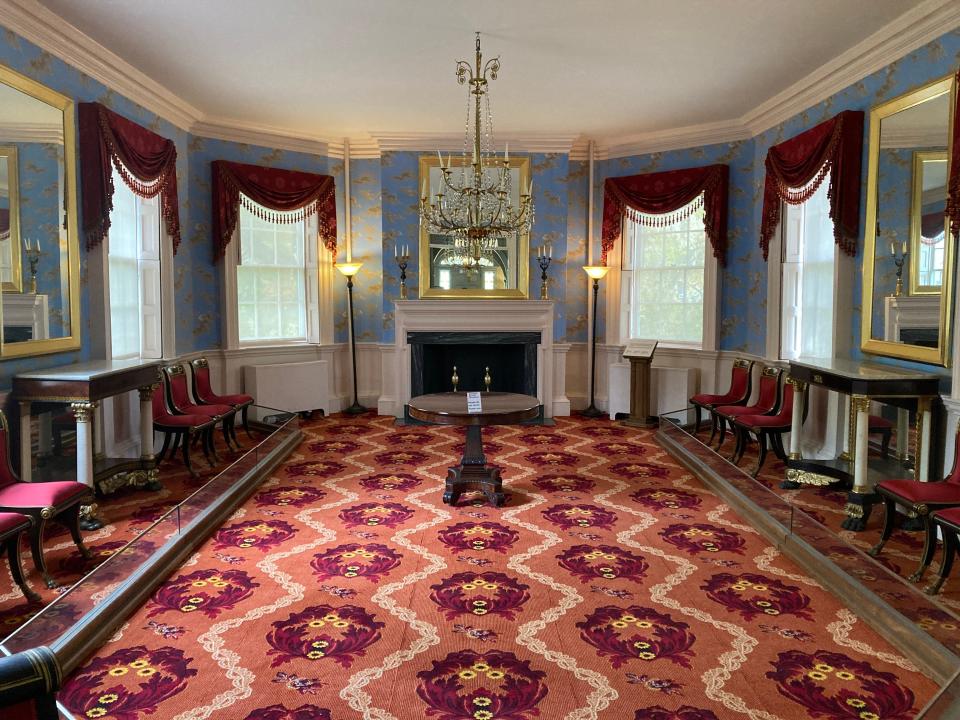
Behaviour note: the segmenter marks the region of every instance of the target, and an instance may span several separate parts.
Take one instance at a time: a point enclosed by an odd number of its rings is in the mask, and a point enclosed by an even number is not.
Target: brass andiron
[[[410,260],[409,247],[405,243],[404,245],[395,247],[395,259],[400,270],[399,300],[408,300],[406,281],[406,270]]]
[[[485,383],[487,393],[490,392],[491,382],[492,384],[492,379],[490,374],[489,367],[485,367],[484,383]]]
[[[453,391],[457,393],[457,388],[459,381],[459,377],[457,373],[457,369],[456,366],[453,366],[453,373],[451,377],[451,381],[453,385]]]
[[[540,300],[548,300],[547,270],[552,261],[552,244],[546,244],[539,249],[537,259],[541,272],[541,283]]]
[[[901,297],[903,290],[903,283],[902,279],[903,267],[909,253],[905,240],[901,244],[901,254],[897,257],[895,242],[891,240],[890,247],[896,269],[896,283],[894,293],[894,297]]]

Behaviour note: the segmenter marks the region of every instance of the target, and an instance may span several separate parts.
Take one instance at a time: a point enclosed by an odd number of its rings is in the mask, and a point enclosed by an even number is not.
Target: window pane
[[[698,343],[702,342],[703,321],[704,267],[705,232],[703,228],[702,211],[697,211],[690,217],[667,227],[649,227],[641,223],[632,224],[631,232],[625,234],[635,245],[629,250],[634,260],[630,334],[632,338]]]
[[[241,205],[240,212],[241,241],[243,264],[237,268],[238,322],[241,343],[269,340],[306,340],[305,251],[304,222],[286,223],[275,223],[256,216]]]

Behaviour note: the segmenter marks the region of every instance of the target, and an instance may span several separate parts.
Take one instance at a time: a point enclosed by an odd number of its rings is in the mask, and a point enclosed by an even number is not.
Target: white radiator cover
[[[291,412],[302,412],[322,410],[326,413],[331,412],[330,396],[327,361],[309,361],[307,362],[250,365],[244,366],[244,392],[253,396],[257,406]]]

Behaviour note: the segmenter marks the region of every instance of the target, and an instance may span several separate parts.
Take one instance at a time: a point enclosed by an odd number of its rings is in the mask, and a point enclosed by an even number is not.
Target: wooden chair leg
[[[882,431],[881,450],[882,457],[885,459],[888,458],[890,442],[891,442],[892,430],[888,428]]]
[[[767,445],[767,433],[761,432],[757,433],[758,451],[758,458],[757,463],[751,474],[755,479],[764,463],[767,453],[768,448]]]
[[[241,413],[242,417],[242,422],[245,432],[250,440],[255,440],[251,433],[248,421],[248,411],[250,406],[248,405],[243,408]]]
[[[167,430],[164,434],[164,439],[163,444],[160,451],[157,456],[156,460],[157,464],[161,463],[164,459],[168,451],[170,444],[172,433]]]
[[[219,459],[215,445],[215,432],[216,426],[212,425],[205,433],[205,440],[208,446],[213,459],[214,463],[219,463]],[[212,468],[215,465],[211,465]]]
[[[936,595],[939,591],[951,572],[954,560],[956,555],[958,543],[958,537],[957,533],[947,527],[942,527],[944,536],[943,558],[938,575],[935,581],[925,588],[924,592],[929,595]]]
[[[723,444],[725,439],[726,431],[726,420],[723,416],[717,415],[717,420],[719,433],[719,437],[716,448],[719,449]]]
[[[730,457],[730,461],[735,464],[737,464],[744,453],[747,440],[745,437],[745,429],[735,423],[734,422],[733,429],[735,440],[735,447],[733,452]]]
[[[885,517],[880,539],[877,544],[868,551],[868,554],[873,557],[877,557],[892,534],[895,522],[896,506],[895,501],[891,498],[884,496],[883,500],[885,507]]]
[[[701,409],[699,405],[694,405],[694,412],[695,420],[694,435],[698,434],[700,429],[701,421]]]
[[[24,594],[28,601],[33,602],[40,602],[41,597],[28,586],[24,578],[20,556],[20,540],[22,533],[17,533],[16,535],[7,539],[5,544],[10,570],[14,581]]]
[[[35,523],[30,532],[30,536],[31,552],[34,564],[44,581],[47,587],[51,589],[57,587],[57,584],[48,572],[43,554],[42,543],[46,520],[42,515],[34,516]]]
[[[73,506],[65,510],[58,515],[57,519],[69,529],[72,538],[84,558],[90,560],[92,555],[84,543],[80,531],[80,512],[81,504],[78,503]]]
[[[936,547],[936,527],[929,513],[922,516],[924,523],[925,541],[920,563],[917,569],[908,579],[912,582],[919,582],[932,560]]]
[[[234,446],[238,451],[243,449],[243,445],[239,441],[237,437],[236,428],[236,415],[231,417],[229,425],[229,429],[231,438]]]
[[[232,450],[232,445],[230,435],[230,425],[233,420],[232,416],[225,416],[221,422],[221,429],[228,453]]]
[[[182,456],[184,464],[192,477],[197,477],[197,472],[191,467],[190,456],[191,434],[189,430],[184,433],[177,433],[177,438],[176,442],[180,442],[182,449]]]
[[[706,444],[711,447],[717,432],[717,418],[716,414],[711,411],[710,412],[711,432]]]
[[[787,456],[783,444],[783,433],[776,431],[770,433],[771,444],[776,455],[782,462],[787,462]]]

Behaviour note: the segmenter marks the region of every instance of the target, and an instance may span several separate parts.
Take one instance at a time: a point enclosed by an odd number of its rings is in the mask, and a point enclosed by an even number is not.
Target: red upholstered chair
[[[933,596],[939,592],[943,584],[950,574],[960,541],[960,507],[936,511],[932,516],[934,527],[939,528],[943,538],[943,558],[937,579],[923,591]]]
[[[727,425],[734,429],[733,421],[735,417],[742,415],[770,415],[776,412],[780,394],[780,382],[783,371],[779,368],[768,366],[762,369],[760,379],[758,401],[752,405],[717,405],[712,409],[717,420],[719,432],[718,450],[723,444]]]
[[[254,439],[250,431],[248,421],[248,408],[256,402],[252,396],[244,394],[220,395],[216,394],[211,387],[209,366],[206,358],[199,358],[191,361],[194,397],[202,402],[211,404],[232,405],[236,411],[241,413],[242,424],[247,435],[250,439]],[[231,425],[231,433],[235,443],[237,441],[233,425]]]
[[[756,477],[765,460],[768,448],[768,438],[778,458],[785,462],[787,458],[782,442],[782,435],[791,430],[794,395],[794,386],[785,382],[783,389],[783,396],[779,408],[775,414],[767,415],[739,415],[732,417],[737,440],[736,450],[731,460],[735,463],[739,463],[749,442],[751,432],[758,439],[758,458],[756,466],[751,472],[752,476]]]
[[[231,447],[231,430],[236,413],[235,409],[231,404],[207,403],[201,401],[199,405],[192,402],[188,393],[186,373],[182,365],[177,364],[164,367],[163,374],[166,379],[167,401],[174,414],[187,415],[202,415],[213,419],[215,423],[220,421],[224,439],[229,450]],[[212,434],[209,445],[213,450]]]
[[[695,434],[699,432],[701,421],[701,409],[710,412],[711,422],[711,434],[707,444],[711,444],[717,431],[717,420],[713,410],[715,406],[745,405],[750,396],[752,387],[752,372],[753,362],[738,357],[733,364],[730,386],[727,392],[722,394],[698,394],[691,397],[689,401],[694,408],[695,416]]]
[[[158,466],[163,460],[168,450],[173,454],[177,449],[178,445],[182,445],[182,455],[185,466],[193,477],[197,476],[190,462],[190,448],[195,438],[200,438],[203,443],[203,452],[208,463],[212,469],[215,465],[211,460],[209,450],[212,446],[212,432],[217,419],[204,415],[174,415],[169,412],[164,398],[165,393],[158,388],[153,392],[152,403],[153,425],[154,431],[164,433],[163,445],[157,457]],[[171,437],[174,441],[170,449]]]
[[[21,535],[32,527],[33,522],[30,517],[21,513],[9,512],[0,512],[0,543],[4,543],[12,578],[30,602],[39,602],[41,597],[30,588],[25,581],[20,560],[20,543]]]
[[[41,574],[49,588],[57,585],[47,571],[42,550],[43,532],[47,521],[53,519],[66,526],[82,555],[89,558],[90,554],[82,541],[79,524],[81,503],[93,502],[93,489],[77,481],[22,482],[14,473],[10,464],[8,424],[5,415],[0,412],[0,483],[0,511],[20,513],[27,515],[34,521],[31,530],[31,551],[36,568]]]
[[[881,482],[874,488],[884,501],[886,514],[880,540],[868,553],[872,556],[877,557],[893,531],[897,504],[904,506],[921,518],[925,533],[925,543],[919,566],[909,579],[914,582],[919,581],[932,560],[936,545],[936,529],[931,519],[931,513],[936,510],[960,506],[960,426],[955,436],[954,462],[950,473],[942,481],[921,482],[911,479],[901,479],[887,480]]]

